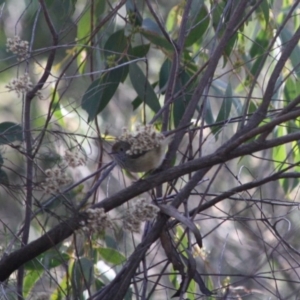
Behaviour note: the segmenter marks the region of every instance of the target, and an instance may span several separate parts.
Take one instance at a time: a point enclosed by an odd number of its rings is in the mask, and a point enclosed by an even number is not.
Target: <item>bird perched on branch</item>
[[[135,132],[129,132],[127,128],[123,128],[123,132],[121,136],[118,137],[112,148],[111,154],[116,163],[121,167],[131,172],[148,172],[158,168],[162,163],[165,157],[166,150],[173,138],[175,132],[182,130],[190,126],[190,124],[174,130],[163,133],[156,131],[153,126],[149,124],[150,125],[141,126],[137,125]]]

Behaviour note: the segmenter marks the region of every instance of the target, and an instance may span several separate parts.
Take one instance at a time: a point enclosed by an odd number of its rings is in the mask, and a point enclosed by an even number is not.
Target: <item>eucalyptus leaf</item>
[[[116,265],[118,265],[123,263],[126,261],[126,257],[118,251],[112,248],[99,247],[98,249],[97,247],[97,251],[100,255],[105,261],[106,262]]]
[[[155,112],[157,112],[160,108],[159,100],[158,99],[154,90],[142,71],[136,63],[131,63],[129,69],[129,73],[131,81],[132,84],[140,99],[142,99],[149,107],[151,109]]]
[[[11,122],[2,122],[4,123],[0,123],[0,145],[8,144],[17,141],[23,141],[23,130],[21,126],[15,123]]]

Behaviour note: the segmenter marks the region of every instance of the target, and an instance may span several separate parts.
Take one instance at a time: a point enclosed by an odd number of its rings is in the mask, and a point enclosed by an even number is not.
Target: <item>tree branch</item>
[[[296,132],[282,137],[262,142],[255,141],[241,146],[229,153],[225,151],[219,154],[217,149],[215,153],[197,159],[152,175],[145,179],[137,182],[119,192],[114,195],[103,200],[99,203],[91,207],[94,208],[103,208],[106,212],[125,203],[129,200],[159,185],[195,171],[206,173],[209,167],[228,161],[232,159],[251,154],[255,152],[271,148],[300,139],[300,132]],[[45,234],[41,237],[18,250],[2,258],[0,262],[0,281],[3,282],[10,276],[12,272],[19,268],[20,266],[36,257],[61,242],[72,234],[79,228],[79,223],[86,220],[86,214],[82,214],[73,217],[58,225]],[[184,200],[180,196],[181,194],[175,198],[172,205],[176,207]],[[163,225],[164,216],[163,219],[159,219],[159,226]],[[151,240],[157,236],[154,232]]]

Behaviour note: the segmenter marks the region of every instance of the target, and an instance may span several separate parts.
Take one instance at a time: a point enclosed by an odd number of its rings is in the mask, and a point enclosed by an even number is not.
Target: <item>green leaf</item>
[[[259,10],[261,10],[263,14],[265,22],[265,27],[266,29],[269,23],[269,5],[267,0],[263,0],[259,7]]]
[[[251,73],[253,76],[257,76],[256,75],[259,70],[261,63],[263,59],[263,56],[268,47],[270,39],[269,38],[266,31],[262,30],[258,33],[258,34],[250,49],[249,53],[251,57],[251,58],[255,58],[254,62],[251,68]]]
[[[97,79],[90,85],[84,94],[82,99],[82,103],[81,105],[84,110],[88,113],[88,122],[92,121],[97,115],[101,110],[101,107],[103,110],[108,103],[110,99],[104,98],[103,97],[103,91],[105,88],[105,86],[101,79]]]
[[[191,73],[196,74],[199,69],[199,65],[194,62],[194,58],[192,57],[191,52],[185,49],[183,52],[183,65],[184,65],[186,70]]]
[[[159,86],[160,90],[164,90],[168,82],[170,76],[170,72],[172,64],[170,60],[168,59],[166,59],[162,65],[159,74]]]
[[[43,254],[39,256],[37,256],[39,257],[28,262],[24,265],[26,270],[43,270],[47,269],[43,267],[41,263],[41,258],[45,255]]]
[[[287,194],[293,190],[294,189],[299,187],[299,182],[300,182],[299,178],[284,178],[281,183],[286,194]],[[292,147],[293,161],[296,163],[298,163],[293,169],[294,172],[300,172],[300,146],[298,141],[294,141],[293,143],[292,141]],[[294,123],[290,126],[293,126],[293,128],[289,128],[289,125],[287,130],[290,134],[290,132],[294,132],[299,131],[299,126],[296,125],[297,122],[292,122]]]
[[[188,250],[188,238],[186,233],[184,229],[181,225],[177,225],[179,226],[176,226],[176,234],[175,239],[176,237],[176,242],[180,241],[180,244],[178,246],[179,249],[185,257],[187,257],[186,250],[187,248]]]
[[[278,171],[284,167],[286,163],[287,153],[286,149],[286,145],[279,145],[281,146],[277,146],[272,149],[272,157],[274,161],[275,166],[277,170]],[[279,131],[282,131],[280,128]]]
[[[31,291],[34,287],[36,283],[42,276],[44,272],[44,269],[40,269],[36,270],[32,270],[26,273],[23,284],[23,290],[24,296],[26,299],[29,295]]]
[[[7,173],[2,169],[0,169],[0,185],[5,185],[3,186],[8,185],[9,185],[9,179]],[[1,157],[2,159],[2,156]]]
[[[286,145],[284,144],[272,148],[272,159],[273,159],[276,170],[277,171],[279,171],[284,168],[288,167],[287,154],[287,152]],[[286,135],[286,129],[283,123],[280,127],[279,125],[277,129],[275,132],[275,136],[277,137],[281,137]],[[289,182],[284,179],[280,179],[279,182],[280,184],[283,188],[286,193],[288,192],[289,188]]]
[[[300,75],[300,70],[299,66],[300,62],[300,49],[299,45],[296,45],[290,56],[290,60],[292,64],[292,65],[295,69],[294,71],[297,75],[298,78]],[[294,34],[291,31],[284,27],[280,33],[280,38],[281,40],[283,45],[285,45],[291,39]]]
[[[105,286],[105,283],[97,278],[95,276],[95,284],[96,290],[99,290]]]
[[[282,82],[284,82],[283,74],[280,74],[277,78],[274,91],[272,98],[272,105],[278,106],[278,99],[280,99],[284,96],[281,95],[283,94],[282,91],[281,85],[282,87]]]
[[[126,3],[126,8],[128,16],[129,23],[134,26],[141,26],[143,20],[141,15],[137,8],[137,7],[134,1],[132,0],[127,0]]]
[[[229,116],[231,111],[232,101],[232,90],[230,82],[227,86],[226,93],[225,91],[225,96],[223,99],[222,104],[217,117],[216,119],[216,123],[218,123],[227,120]],[[224,125],[220,125],[212,128],[212,132],[215,134],[215,138],[217,139],[220,132],[220,130],[223,126]]]
[[[115,237],[111,235],[107,234],[105,234],[105,242],[106,246],[110,248],[117,249],[118,247],[118,243]]]
[[[183,93],[175,99],[174,98],[173,113],[173,117],[175,129],[178,126],[184,113],[187,106],[191,98],[191,94],[189,89],[187,90],[182,89],[183,86],[188,82],[191,77],[189,73],[188,73],[184,70],[182,70],[176,81],[176,84],[175,93],[181,90],[182,90]]]
[[[212,109],[210,103],[210,101],[207,101],[206,104],[205,121],[207,124],[212,126],[213,129],[214,127],[215,121],[214,117],[212,113]],[[211,130],[213,130],[212,128]]]
[[[44,255],[42,259],[42,265],[48,269],[51,269],[66,263],[70,258],[70,256],[66,253],[61,253],[56,250],[50,249],[52,250],[48,250]]]
[[[77,49],[82,51],[80,55],[78,55],[76,59],[78,68],[80,74],[83,74],[86,64],[86,58],[85,60],[86,54],[86,50],[81,50],[82,46],[88,46],[89,42],[88,44],[87,42],[90,36],[91,25],[91,14],[90,10],[86,10],[85,12],[80,19],[78,23],[77,30],[77,42],[78,44]]]
[[[218,1],[212,11],[212,26],[214,29],[218,38],[221,38],[223,34],[226,27],[226,25],[230,18],[232,13],[232,7],[228,6],[226,1]],[[228,58],[230,55],[238,38],[238,36],[236,32],[227,42],[223,53],[223,66],[224,68],[228,61]]]
[[[95,16],[98,17],[104,14],[106,9],[106,1],[103,1],[100,0],[96,1],[96,3]]]
[[[288,103],[295,99],[299,94],[300,96],[300,81],[298,80],[294,80],[290,77],[288,77],[285,83],[284,90],[284,99],[288,101]]]
[[[85,257],[80,258],[74,262],[74,265],[72,271],[72,276],[71,278],[72,282],[72,286],[74,290],[73,293],[75,297],[74,298],[74,299],[78,299],[78,295],[82,294],[84,290],[90,287],[94,279],[94,266],[93,262]]]
[[[240,116],[242,113],[243,109],[242,100],[241,102],[240,98],[234,97],[233,99],[232,97],[232,102],[236,111],[236,115]]]
[[[110,36],[106,42],[104,48],[104,52],[108,67],[115,66],[115,67],[120,66],[117,70],[109,71],[111,72],[116,71],[116,73],[121,73],[122,76],[118,76],[118,74],[114,74],[110,79],[117,78],[119,82],[124,82],[128,74],[129,69],[128,65],[121,65],[128,62],[128,54],[131,53],[131,46],[127,38],[123,29],[118,31],[117,31]]]
[[[104,261],[110,263],[114,265],[118,265],[123,263],[126,261],[126,257],[118,251],[112,248],[108,248],[100,247],[96,249],[98,250],[97,251]]]
[[[254,62],[253,66],[251,67],[250,71],[253,76],[254,78],[259,70],[260,71],[261,64],[263,60],[263,57],[261,56],[259,57],[257,57]],[[249,77],[246,78],[249,79]]]
[[[238,34],[236,33],[228,40],[224,50],[226,57],[227,55],[225,62],[227,61],[227,57],[229,57],[230,56],[233,49],[234,49],[234,44],[235,46],[238,36]]]
[[[65,275],[60,281],[58,286],[57,284],[56,287],[52,293],[50,295],[49,300],[64,300],[66,295],[70,293],[70,278],[69,274],[71,274],[73,269],[74,263],[74,262],[72,259],[69,264],[68,271],[70,272],[66,273],[69,275]]]
[[[104,50],[105,58],[108,59],[108,57],[112,55],[116,55],[116,57],[115,61],[117,61],[120,57],[124,56],[124,51],[128,48],[129,44],[129,42],[127,38],[123,29],[117,31],[110,35],[106,42],[104,46]]]
[[[176,219],[181,223],[183,224],[191,230],[195,237],[196,241],[200,248],[201,246],[202,248],[202,238],[200,232],[194,223],[190,219],[185,217],[185,216],[178,212],[178,210],[174,208],[174,207],[170,205],[165,205],[163,204],[160,206],[161,212],[165,213],[171,217]]]
[[[138,95],[131,103],[133,107],[133,110],[135,110],[144,102]],[[157,86],[158,82],[155,82],[151,84],[151,86],[154,90],[156,86]]]
[[[169,33],[178,28],[178,20],[181,18],[182,14],[182,7],[181,5],[177,5],[173,7],[172,7],[168,14],[165,26],[166,26],[166,29]]]
[[[158,26],[155,22],[150,19],[145,19],[141,28],[140,29],[141,34],[151,42],[156,45],[168,51],[173,51],[174,49],[172,45],[162,34]]]
[[[3,145],[11,143],[15,141],[23,141],[23,130],[21,126],[15,123],[11,122],[2,122],[4,123],[0,123],[0,145]]]
[[[57,89],[51,88],[52,96],[51,94],[52,98],[54,93],[54,97],[52,107],[54,114],[55,117],[59,125],[63,127],[65,126],[64,119],[65,119],[61,111],[60,100],[60,98]]]
[[[196,286],[197,288],[196,282],[192,279],[189,284],[186,292],[188,299],[193,300],[195,299],[196,291]]]
[[[128,289],[124,298],[124,300],[132,300],[133,298],[133,292],[131,287],[129,288]]]
[[[78,0],[65,0],[67,1],[63,1],[61,2],[65,5],[63,6],[65,11],[66,11],[66,16],[70,16],[73,15],[77,1]]]
[[[207,30],[208,27],[210,22],[209,14],[207,9],[205,5],[203,5],[203,1],[195,0],[194,0],[192,6],[195,6],[196,2],[198,7],[194,9],[192,9],[192,11],[196,11],[197,13],[194,17],[190,18],[193,20],[188,25],[188,29],[189,31],[187,37],[185,41],[185,46],[188,47],[192,45],[196,42],[201,39],[201,38]]]
[[[248,113],[250,115],[254,113],[257,109],[258,107],[257,103],[256,103],[253,101],[251,101],[249,106]]]
[[[300,146],[298,141],[295,141],[291,144],[293,145],[292,150],[293,155],[293,159],[295,162],[299,162],[298,165],[295,166],[295,172],[300,172]],[[296,180],[299,181],[299,179]]]
[[[172,267],[173,272],[171,272],[169,276],[169,280],[173,286],[175,290],[178,290],[180,286],[180,281],[179,283],[177,272],[174,271]]]
[[[77,1],[78,0],[68,0],[60,1],[46,0],[47,7],[50,8],[51,11],[47,12],[54,13],[55,13],[55,17],[59,19],[60,20],[64,20],[73,15]],[[59,11],[59,13],[56,12]]]
[[[135,110],[143,103],[143,101],[138,95],[131,103],[134,111]]]
[[[131,81],[132,84],[139,97],[148,105],[150,109],[156,112],[160,109],[160,106],[159,101],[151,85],[150,84],[142,71],[136,63],[131,63],[129,69],[129,73]]]
[[[25,269],[28,270],[49,270],[65,263],[70,259],[70,256],[66,253],[61,253],[56,250],[51,249],[35,258],[35,259],[30,261],[25,264]]]
[[[215,7],[212,11],[212,22],[213,26],[217,32],[217,29],[219,25],[220,21],[224,20],[223,19],[222,16],[225,6],[226,2],[224,1],[217,1]],[[220,31],[224,32],[223,31],[224,29]]]
[[[206,286],[209,291],[212,291],[216,289],[216,285],[215,287],[214,282],[211,277],[212,276],[206,276],[206,283],[205,281]],[[209,297],[207,297],[207,300],[215,300],[216,298],[214,294],[213,296]]]
[[[135,47],[130,50],[129,54],[131,59],[142,58],[146,56],[149,51],[150,47],[150,44],[144,44]]]
[[[115,93],[120,83],[124,77],[128,72],[128,66],[122,66],[109,71],[102,75],[100,79],[95,80],[88,88],[86,92],[84,93],[81,106],[88,114],[88,122],[91,122],[107,105]]]
[[[174,105],[173,106],[173,116],[174,126],[178,126],[187,106],[191,98],[193,86],[193,83],[186,89],[182,90],[183,93],[173,101]],[[159,75],[159,86],[162,93],[165,91],[170,75],[171,65],[172,67],[172,62],[168,59],[166,59],[161,67]],[[190,80],[194,70],[188,73],[187,68],[181,71],[181,72],[176,81],[175,94],[180,91],[185,84]],[[189,65],[185,62],[185,66]],[[191,68],[188,69],[190,71]]]

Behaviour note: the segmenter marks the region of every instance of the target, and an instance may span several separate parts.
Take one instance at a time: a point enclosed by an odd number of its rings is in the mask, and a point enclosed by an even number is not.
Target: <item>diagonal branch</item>
[[[300,132],[295,132],[275,139],[259,142],[255,140],[247,144],[241,146],[229,153],[225,152],[218,154],[218,150],[214,153],[201,158],[196,159],[183,164],[152,175],[145,180],[141,180],[124,189],[112,196],[105,199],[91,208],[104,208],[105,212],[123,204],[129,200],[159,185],[195,171],[196,171],[201,181],[201,175],[205,174],[210,167],[228,161],[232,159],[251,154],[258,151],[272,148],[276,146],[299,140],[300,138]],[[80,222],[86,220],[86,215],[83,213],[73,217],[58,225],[36,240],[8,255],[3,257],[0,263],[0,281],[3,282],[17,269],[25,263],[35,258],[42,253],[60,243],[74,233],[74,231],[80,228]],[[174,199],[172,205],[176,207],[184,200],[185,194],[181,193]],[[165,216],[159,218],[156,224],[161,229],[162,224],[165,224],[167,217]],[[150,232],[151,236],[150,240],[156,240],[156,234]]]

